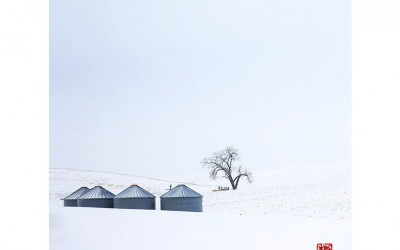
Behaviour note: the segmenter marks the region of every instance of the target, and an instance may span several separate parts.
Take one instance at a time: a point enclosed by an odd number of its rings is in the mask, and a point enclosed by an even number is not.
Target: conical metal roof
[[[131,186],[127,188],[114,197],[115,198],[155,198],[155,196],[137,185],[131,185]]]
[[[203,197],[203,196],[186,186],[182,184],[175,187],[160,197],[163,198],[171,198],[196,197]]]
[[[100,186],[96,186],[86,193],[77,199],[98,199],[113,198],[115,195],[110,192],[104,188]]]
[[[90,189],[86,187],[82,187],[80,188],[61,200],[75,200],[84,194],[87,193]]]

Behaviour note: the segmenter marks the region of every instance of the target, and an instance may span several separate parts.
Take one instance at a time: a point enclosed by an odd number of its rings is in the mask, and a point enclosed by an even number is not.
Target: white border
[[[49,216],[48,203],[48,75],[48,16],[48,2],[44,0],[12,0],[8,1],[0,1],[0,132],[0,187],[2,191],[2,197],[0,201],[0,249],[4,250],[19,249],[48,249],[48,220]]]
[[[43,0],[32,1],[24,0],[14,0],[0,2],[0,139],[0,157],[1,175],[0,187],[3,193],[0,203],[1,238],[0,249],[48,249],[48,11],[48,2]],[[353,0],[353,133],[353,249],[396,249],[396,242],[400,229],[400,208],[399,199],[400,183],[398,176],[400,165],[400,122],[399,118],[400,50],[400,3],[396,0],[385,1],[381,0]]]
[[[353,102],[352,157],[353,163],[353,249],[399,249],[398,241],[400,230],[400,205],[399,201],[400,183],[399,179],[400,157],[400,121],[399,117],[400,111],[400,60],[400,2],[396,0],[353,0],[352,76]]]

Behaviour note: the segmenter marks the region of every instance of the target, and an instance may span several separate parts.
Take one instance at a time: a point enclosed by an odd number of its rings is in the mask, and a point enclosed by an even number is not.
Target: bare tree
[[[205,158],[201,161],[202,166],[207,168],[210,170],[209,177],[214,180],[218,178],[219,173],[221,173],[221,177],[229,180],[233,190],[237,189],[241,177],[245,177],[250,184],[253,180],[252,174],[248,169],[243,170],[242,166],[240,165],[239,156],[239,151],[232,147],[228,147],[223,150],[214,153],[211,157]],[[239,164],[235,164],[237,161]],[[232,176],[236,174],[236,177]]]

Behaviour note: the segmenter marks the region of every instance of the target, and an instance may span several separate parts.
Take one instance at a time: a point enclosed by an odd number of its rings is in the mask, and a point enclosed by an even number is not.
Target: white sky
[[[234,146],[241,151],[243,165],[251,169],[279,165],[350,159],[350,123],[351,119],[350,50],[350,14],[351,2],[342,0],[302,0],[274,1],[244,0],[156,1],[52,0],[50,4],[50,167],[87,169],[126,173],[155,177],[203,171],[199,163],[203,157],[227,146]]]

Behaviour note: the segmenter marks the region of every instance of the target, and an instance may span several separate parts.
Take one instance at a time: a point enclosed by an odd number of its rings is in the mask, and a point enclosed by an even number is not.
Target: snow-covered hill
[[[277,167],[260,170],[253,170],[255,180],[252,184],[240,183],[238,190],[230,191],[212,192],[219,186],[228,186],[226,182],[208,180],[206,171],[196,175],[155,179],[129,175],[69,169],[50,169],[50,249],[65,250],[108,250],[112,249],[125,250],[133,249],[146,250],[152,249],[195,250],[214,250],[228,249],[232,250],[255,249],[270,250],[283,249],[288,250],[315,249],[317,243],[333,243],[335,249],[351,250],[351,203],[350,182],[351,178],[350,161],[341,161],[322,164]],[[183,183],[203,194],[203,213],[179,212],[155,210],[133,210],[102,208],[63,207],[60,199],[81,186],[93,187],[100,184],[116,194],[132,184],[138,184],[153,193],[158,197],[166,191],[170,184],[174,185]]]
[[[170,185],[185,184],[203,195],[203,213],[249,215],[261,215],[271,217],[307,217],[337,219],[349,219],[351,215],[351,174],[350,161],[338,161],[322,164],[304,165],[282,166],[253,170],[254,182],[249,184],[243,179],[239,185],[239,189],[234,191],[212,192],[219,186],[229,186],[225,179],[215,181],[209,180],[206,169],[199,174],[187,176],[162,178],[157,179],[130,175],[71,169],[50,169],[50,209],[63,206],[60,199],[82,186],[92,187],[96,185],[101,185],[116,194],[132,184],[138,184],[158,197],[163,194]],[[157,197],[157,207],[159,207],[159,201]]]

